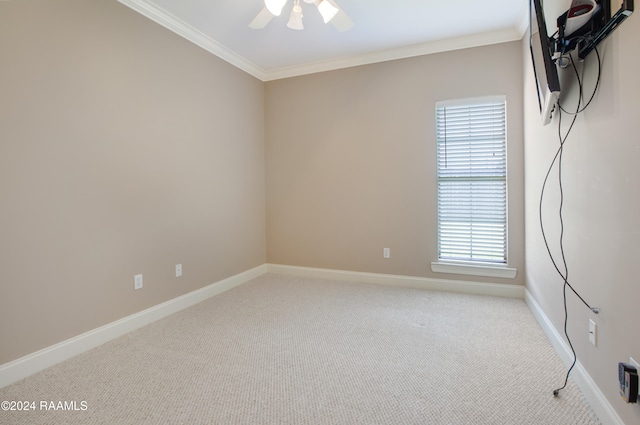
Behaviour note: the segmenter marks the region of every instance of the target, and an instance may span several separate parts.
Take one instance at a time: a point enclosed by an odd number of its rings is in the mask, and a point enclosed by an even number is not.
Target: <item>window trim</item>
[[[433,272],[464,274],[482,276],[508,278],[514,278],[517,273],[517,269],[509,267],[508,242],[509,237],[508,224],[508,157],[505,157],[505,197],[506,201],[505,210],[506,217],[505,218],[505,263],[500,262],[496,263],[489,261],[475,260],[460,260],[444,258],[440,258],[440,241],[439,218],[438,221],[437,242],[438,248],[437,250],[438,260],[431,263],[431,268]],[[507,104],[505,95],[496,95],[494,96],[487,96],[441,101],[436,102],[436,116],[439,109],[444,107],[474,105],[485,103],[491,103],[495,102],[504,103],[505,123],[505,132],[507,131],[506,127],[507,121]],[[508,142],[507,133],[505,133],[504,147],[506,155]],[[440,209],[440,194],[438,190],[436,206]],[[439,169],[436,165],[436,182],[439,182]],[[436,149],[438,149],[438,137],[436,133]]]
[[[497,264],[477,262],[471,262],[448,260],[440,260],[438,261],[431,262],[431,270],[438,273],[461,274],[488,277],[505,278],[512,279],[516,277],[518,269],[510,267],[505,264]]]

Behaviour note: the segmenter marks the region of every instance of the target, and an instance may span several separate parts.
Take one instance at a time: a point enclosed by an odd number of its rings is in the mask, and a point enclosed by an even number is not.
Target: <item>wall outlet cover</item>
[[[591,319],[589,319],[589,341],[595,346],[597,346],[597,327],[595,322]]]

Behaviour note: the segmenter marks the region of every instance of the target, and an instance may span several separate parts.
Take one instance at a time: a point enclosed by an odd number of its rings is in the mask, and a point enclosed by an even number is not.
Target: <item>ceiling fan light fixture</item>
[[[275,16],[279,16],[281,13],[282,9],[286,3],[288,1],[286,0],[265,0],[265,5],[269,12]]]
[[[331,21],[335,16],[338,13],[339,9],[332,5],[329,1],[325,0],[321,0],[317,7],[323,19],[325,24]]]
[[[304,28],[303,23],[303,19],[302,8],[300,5],[298,0],[295,4],[290,15],[289,22],[288,20],[287,27],[295,30],[303,30]]]

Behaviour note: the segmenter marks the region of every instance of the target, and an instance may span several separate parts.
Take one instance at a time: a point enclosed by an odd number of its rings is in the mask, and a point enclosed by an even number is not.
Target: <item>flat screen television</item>
[[[553,40],[549,38],[542,4],[542,0],[530,0],[530,48],[533,64],[542,121],[543,125],[549,124],[559,99],[560,93],[560,86],[557,68],[553,59],[554,45]]]

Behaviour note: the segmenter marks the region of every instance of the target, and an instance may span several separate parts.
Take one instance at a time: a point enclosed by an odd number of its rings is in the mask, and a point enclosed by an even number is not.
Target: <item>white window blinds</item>
[[[507,263],[507,210],[506,181],[506,121],[505,98],[501,96],[453,102],[439,102],[436,106],[438,210],[438,243],[439,259],[502,263]]]

